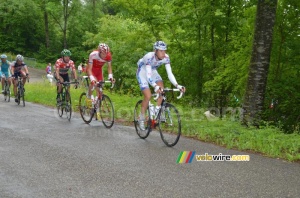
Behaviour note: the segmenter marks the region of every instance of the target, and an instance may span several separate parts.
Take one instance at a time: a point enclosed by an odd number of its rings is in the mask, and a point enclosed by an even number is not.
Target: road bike
[[[23,77],[18,76],[17,89],[17,96],[16,96],[18,100],[17,104],[20,105],[22,99],[23,106],[25,107],[25,90],[23,82]],[[27,77],[26,77],[28,82],[29,82],[29,78]]]
[[[175,89],[165,88],[161,94],[152,94],[152,96],[155,96],[154,100],[157,100],[160,95],[162,97],[162,101],[160,109],[156,111],[154,106],[149,100],[149,104],[145,114],[145,121],[144,119],[145,126],[145,130],[142,130],[139,126],[141,107],[142,100],[140,100],[136,103],[134,111],[134,122],[135,128],[137,133],[140,138],[144,139],[148,137],[150,132],[158,127],[162,141],[169,147],[176,145],[179,140],[181,133],[181,121],[179,113],[175,106],[168,102],[167,101],[166,92],[177,92],[181,90]],[[176,98],[178,99],[182,98],[183,92],[180,92],[180,95]]]
[[[57,82],[57,83],[62,85],[62,90],[59,98],[56,99],[58,99],[57,104],[57,108],[58,114],[61,118],[64,112],[65,112],[66,115],[68,120],[70,121],[71,120],[72,112],[72,106],[71,97],[70,93],[68,89],[71,84],[77,84],[77,82]],[[57,88],[58,90],[58,87]]]
[[[10,102],[10,86],[8,82],[8,78],[6,78],[5,76],[1,78],[5,79],[4,80],[4,86],[3,90],[4,92],[3,91],[4,99],[5,101]]]
[[[111,99],[107,95],[103,93],[103,85],[106,83],[112,83],[111,89],[113,88],[114,84],[110,81],[102,81],[98,82],[95,84],[93,89],[98,86],[100,90],[98,96],[92,95],[91,94],[91,98],[87,98],[88,94],[89,80],[88,76],[82,76],[85,81],[86,92],[84,92],[80,95],[79,102],[79,108],[80,114],[84,122],[88,124],[92,121],[93,117],[95,117],[95,120],[100,120],[100,118],[102,122],[106,128],[110,128],[113,126],[114,122],[114,108]]]

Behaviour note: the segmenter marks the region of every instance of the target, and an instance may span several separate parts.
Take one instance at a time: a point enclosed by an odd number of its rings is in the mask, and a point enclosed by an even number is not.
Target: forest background
[[[153,49],[153,43],[157,40],[164,40],[168,45],[168,53],[171,59],[172,70],[179,84],[186,86],[188,91],[185,96],[180,102],[186,105],[211,109],[220,117],[226,117],[226,109],[242,108],[246,92],[254,38],[255,25],[259,19],[256,15],[259,0],[154,0],[7,0],[0,2],[0,52],[10,54],[21,54],[27,57],[34,57],[42,68],[49,62],[54,63],[64,47],[70,49],[76,65],[86,61],[90,52],[97,47],[99,42],[105,42],[110,46],[113,56],[113,72],[117,82],[116,90],[121,94],[140,95],[139,89],[135,75],[138,59]],[[271,52],[266,79],[266,87],[263,91],[263,109],[261,117],[262,122],[277,126],[286,133],[299,133],[300,109],[300,88],[299,67],[300,57],[299,53],[300,45],[300,0],[276,0],[276,18],[273,30]],[[168,78],[165,71],[162,66],[159,71],[164,80]],[[166,86],[171,87],[170,83],[166,80]]]

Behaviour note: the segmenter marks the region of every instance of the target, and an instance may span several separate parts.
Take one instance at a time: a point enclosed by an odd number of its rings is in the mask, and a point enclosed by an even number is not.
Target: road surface
[[[300,163],[291,163],[254,154],[232,150],[187,138],[181,138],[175,148],[169,148],[164,145],[157,132],[151,132],[149,137],[145,140],[138,138],[133,127],[117,125],[107,130],[100,122],[94,121],[89,125],[83,123],[79,114],[74,114],[70,123],[65,117],[61,118],[57,116],[55,109],[27,102],[25,107],[19,106],[14,102],[6,103],[1,95],[0,100],[0,198],[7,198],[23,197],[28,198],[58,197],[62,198],[79,197],[228,197],[300,197]],[[246,162],[220,161],[198,161],[194,158],[191,163],[176,163],[178,156],[183,151],[195,151],[197,156],[206,154],[213,155],[249,155],[251,160]]]

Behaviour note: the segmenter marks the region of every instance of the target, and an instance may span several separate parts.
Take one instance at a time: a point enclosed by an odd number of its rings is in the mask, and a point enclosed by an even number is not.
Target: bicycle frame
[[[63,113],[64,110],[66,114],[69,121],[70,121],[72,113],[72,107],[71,96],[69,90],[70,84],[77,84],[77,82],[57,82],[62,85],[61,95],[62,99],[60,103],[57,104],[57,108],[59,116],[62,117]]]
[[[85,88],[86,86],[86,91],[82,93],[79,99],[79,107],[80,113],[82,118],[85,123],[89,124],[95,116],[95,120],[100,120],[101,117],[101,119],[106,128],[111,128],[114,122],[114,110],[113,105],[110,98],[105,94],[103,92],[103,85],[106,83],[112,83],[111,89],[112,88],[114,87],[114,83],[110,81],[102,81],[92,84],[92,86],[91,90],[90,89],[91,84],[90,84],[88,76],[83,76],[83,79],[86,83]],[[98,88],[96,96],[92,94],[95,88]],[[90,97],[89,95],[90,91],[91,91],[91,95]]]
[[[179,89],[175,89],[165,88],[161,94],[157,94],[157,93],[151,95],[155,98],[153,99],[156,100],[161,96],[162,98],[161,107],[157,113],[155,114],[154,119],[150,118],[151,122],[151,127],[152,129],[156,128],[159,124],[158,120],[159,120],[163,109],[168,108],[166,107],[167,99],[165,93],[168,92],[172,91],[172,92],[176,91],[180,91]],[[183,96],[183,92],[180,92],[180,95],[176,98],[179,99]],[[150,108],[148,104],[148,109],[150,112]],[[149,103],[150,105],[150,100]],[[172,123],[172,120],[171,121]]]

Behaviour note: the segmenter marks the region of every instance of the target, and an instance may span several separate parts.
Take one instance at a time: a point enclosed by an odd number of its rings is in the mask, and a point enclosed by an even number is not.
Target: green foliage
[[[205,0],[201,1],[167,0],[114,0],[88,1],[73,0],[67,7],[69,11],[65,27],[62,1],[52,0],[43,1],[37,0],[7,0],[0,2],[0,38],[1,42],[0,51],[15,54],[20,53],[27,57],[34,57],[40,63],[55,62],[64,46],[63,31],[66,27],[66,44],[73,54],[72,58],[77,64],[87,59],[90,52],[97,47],[99,42],[105,42],[110,45],[113,55],[113,69],[114,75],[117,79],[117,91],[135,96],[140,94],[135,75],[137,61],[147,52],[152,51],[152,43],[157,40],[164,40],[169,45],[167,54],[171,57],[172,70],[179,84],[185,85],[187,89],[186,97],[182,101],[191,105],[201,107],[233,107],[240,106],[243,101],[250,62],[256,10],[256,1],[217,1]],[[299,62],[300,35],[299,28],[299,13],[300,1],[294,0],[279,0],[273,37],[272,55],[268,78],[268,88],[265,98],[264,120],[271,121],[276,125],[287,131],[293,131],[298,125],[297,121],[300,110],[298,91],[299,80],[295,77],[300,75]],[[159,71],[166,85],[170,87],[164,67],[160,67]],[[275,110],[267,108],[273,98],[278,100],[278,104]],[[48,44],[46,44],[46,25],[45,16],[48,16]]]

